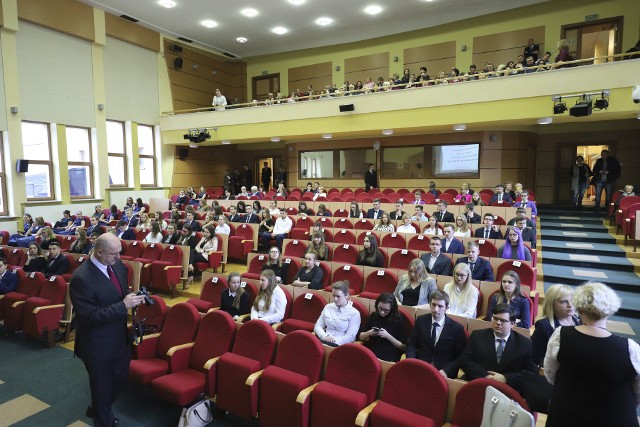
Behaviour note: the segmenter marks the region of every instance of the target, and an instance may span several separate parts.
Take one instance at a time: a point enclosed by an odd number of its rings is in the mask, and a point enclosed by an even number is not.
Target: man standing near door
[[[378,188],[378,182],[377,173],[375,169],[375,165],[374,164],[370,164],[368,169],[365,173],[364,179],[365,183],[365,189],[367,192],[375,188]]]
[[[606,191],[605,208],[607,210],[611,202],[613,189],[615,182],[621,175],[621,166],[617,159],[610,155],[609,150],[602,150],[601,154],[601,158],[596,161],[593,170],[593,177],[591,181],[591,185],[595,185],[596,193],[594,209],[597,213],[600,209],[600,203],[603,190]]]
[[[261,180],[263,187],[264,192],[268,192],[270,187],[269,186],[272,176],[272,171],[270,167],[268,166],[268,162],[265,161],[263,164],[264,167],[262,168],[261,175]]]

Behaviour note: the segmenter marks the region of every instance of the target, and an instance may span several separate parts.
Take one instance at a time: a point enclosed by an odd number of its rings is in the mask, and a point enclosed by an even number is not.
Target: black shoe
[[[92,419],[94,418],[94,413],[93,408],[90,404],[85,412],[85,416]],[[115,426],[119,425],[119,419],[115,417],[114,416],[113,426]]]

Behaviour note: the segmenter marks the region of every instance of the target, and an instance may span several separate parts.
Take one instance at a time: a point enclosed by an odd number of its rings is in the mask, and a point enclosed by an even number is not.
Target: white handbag
[[[195,403],[189,407],[183,408],[179,422],[178,427],[203,427],[213,421],[213,416],[211,408],[211,404],[210,399],[206,398]]]
[[[488,386],[486,389],[481,427],[535,427],[533,415],[524,409],[516,402],[512,400],[492,386]]]

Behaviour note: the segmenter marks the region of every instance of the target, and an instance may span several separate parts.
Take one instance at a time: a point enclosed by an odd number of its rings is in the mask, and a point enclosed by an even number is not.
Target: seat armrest
[[[49,310],[63,308],[66,306],[63,304],[56,304],[58,305],[53,305],[36,307],[33,311],[33,314],[37,314],[45,310]]]
[[[209,370],[215,365],[216,365],[219,358],[220,357],[215,357],[210,359],[205,363],[204,368],[205,370]]]
[[[371,413],[375,407],[379,403],[379,399],[373,402],[369,405],[360,411],[357,416],[355,422],[356,426],[363,427],[367,424],[367,420]]]
[[[279,331],[283,323],[284,322],[278,322],[271,325],[274,331]]]
[[[242,324],[246,322],[244,321],[247,321],[247,319],[250,319],[251,314],[246,314],[237,317],[236,321],[238,324]]]
[[[253,386],[255,382],[259,379],[262,374],[264,370],[260,370],[260,371],[255,372],[248,377],[245,383],[248,386]]]
[[[319,383],[315,383],[299,392],[298,397],[297,395],[296,402],[299,404],[304,404],[306,400],[307,400],[311,393]]]
[[[26,301],[27,300],[23,300],[21,301],[17,301],[13,303],[15,304],[12,304],[12,308],[16,308],[21,305],[25,303]]]
[[[193,342],[171,347],[167,352],[168,359],[169,363],[169,372],[178,372],[184,370],[188,368],[192,349],[194,344]]]
[[[160,332],[155,334],[147,335],[143,337],[142,341],[138,343],[134,343],[134,357],[137,359],[149,359],[155,357],[156,350],[160,335]]]

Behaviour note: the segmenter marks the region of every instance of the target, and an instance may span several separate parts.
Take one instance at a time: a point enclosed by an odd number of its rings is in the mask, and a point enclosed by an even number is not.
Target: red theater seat
[[[221,305],[221,297],[223,290],[229,288],[226,279],[215,276],[205,282],[202,286],[200,297],[199,299],[194,298],[190,298],[187,303],[194,305],[200,313],[207,313],[210,309],[222,306]]]
[[[298,330],[313,332],[314,326],[326,304],[326,300],[314,292],[309,292],[304,294],[300,294],[293,302],[292,312],[289,318],[284,320],[279,330],[285,334]]]

